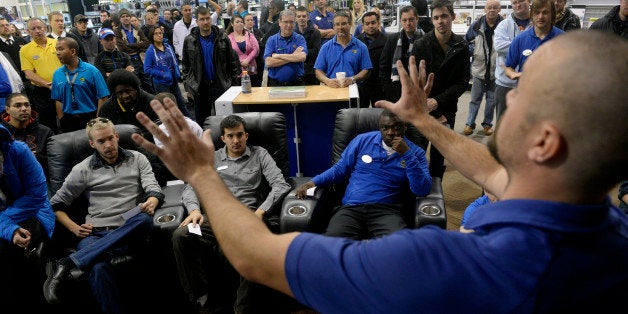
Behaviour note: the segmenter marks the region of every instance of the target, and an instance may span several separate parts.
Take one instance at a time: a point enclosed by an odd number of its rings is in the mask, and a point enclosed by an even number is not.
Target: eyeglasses
[[[95,118],[90,120],[87,124],[88,127],[92,127],[93,126],[97,123],[99,122],[102,123],[111,123],[111,121],[109,119],[101,117],[97,118]]]

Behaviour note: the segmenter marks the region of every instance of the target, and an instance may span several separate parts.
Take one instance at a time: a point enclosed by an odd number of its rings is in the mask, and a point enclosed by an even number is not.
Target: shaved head
[[[600,188],[598,192],[607,191],[628,175],[628,122],[628,110],[624,88],[628,85],[628,42],[619,36],[593,31],[576,31],[559,36],[540,47],[526,63],[518,86],[519,92],[527,95],[528,106],[525,118],[528,127],[544,122],[550,123],[556,127],[564,139],[564,146],[557,161],[563,168],[565,181],[575,189],[583,189]]]

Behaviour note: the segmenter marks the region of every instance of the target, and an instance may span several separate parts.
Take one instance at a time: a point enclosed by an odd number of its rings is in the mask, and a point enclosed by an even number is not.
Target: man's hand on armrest
[[[296,197],[300,199],[305,199],[307,196],[307,190],[316,186],[312,181],[308,181],[308,182],[300,186],[296,191]]]

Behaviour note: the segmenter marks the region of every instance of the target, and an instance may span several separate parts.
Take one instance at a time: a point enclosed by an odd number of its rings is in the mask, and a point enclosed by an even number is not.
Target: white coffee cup
[[[343,82],[346,77],[346,72],[337,72],[336,75],[336,79],[341,83]]]

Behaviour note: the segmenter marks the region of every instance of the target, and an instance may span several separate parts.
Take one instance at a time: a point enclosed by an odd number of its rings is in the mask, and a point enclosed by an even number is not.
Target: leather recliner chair
[[[310,226],[314,223],[320,224],[320,220],[312,219],[312,215],[316,215],[321,206],[326,212],[323,216],[330,216],[329,203],[332,207],[340,204],[346,185],[335,185],[323,194],[317,194],[304,200],[297,199],[292,191],[284,200],[281,218],[281,232],[319,230],[324,230],[326,225]],[[432,189],[428,195],[421,197],[415,196],[410,190],[404,191],[404,202],[403,207],[406,211],[406,220],[409,227],[417,228],[427,225],[435,225],[445,230],[447,219],[442,188],[441,178],[432,177]],[[354,137],[362,133],[379,130],[379,116],[384,109],[378,108],[350,108],[339,110],[336,116],[332,152],[332,164],[336,163],[344,150]],[[405,136],[411,141],[419,146],[426,140],[414,126],[408,125]],[[326,205],[322,206],[318,205],[319,201],[327,201]]]
[[[164,203],[154,214],[154,229],[151,238],[146,247],[149,259],[159,259],[161,263],[149,263],[151,269],[148,276],[161,276],[165,278],[152,278],[149,280],[169,286],[176,279],[176,269],[174,263],[168,264],[165,259],[173,259],[171,252],[172,248],[170,240],[172,231],[183,221],[185,214],[181,199],[182,184],[166,186],[162,179],[162,191],[165,195]],[[58,134],[51,137],[47,146],[50,178],[49,189],[51,197],[60,188],[73,167],[84,159],[93,154],[94,150],[90,147],[88,137],[84,129],[71,132]],[[115,125],[119,138],[119,146],[126,149],[136,150],[146,155],[150,162],[157,178],[167,178],[170,174],[158,158],[135,144],[131,137],[133,133],[142,134],[141,130],[136,126],[128,124]],[[45,250],[50,253],[49,259],[56,259],[66,256],[78,243],[78,239],[61,225],[57,223],[51,244],[53,248]],[[87,212],[87,199],[82,195],[72,203],[68,215],[76,222],[83,222]],[[136,257],[129,255],[112,259],[112,264],[125,269],[135,266]],[[89,301],[81,300],[80,293],[82,289],[72,289],[79,296],[70,298],[72,303]],[[80,281],[79,272],[73,271],[73,276]],[[172,293],[169,293],[170,299],[175,300]],[[170,268],[165,273],[163,267]],[[169,304],[163,304],[162,308]],[[156,289],[151,287],[151,291]]]

